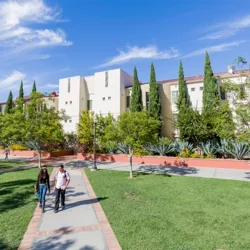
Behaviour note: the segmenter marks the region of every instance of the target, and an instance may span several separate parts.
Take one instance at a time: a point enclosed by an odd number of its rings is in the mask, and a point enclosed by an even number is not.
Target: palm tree
[[[247,60],[243,57],[239,56],[235,59],[235,62],[234,63],[238,65],[238,68],[242,68],[247,64]]]

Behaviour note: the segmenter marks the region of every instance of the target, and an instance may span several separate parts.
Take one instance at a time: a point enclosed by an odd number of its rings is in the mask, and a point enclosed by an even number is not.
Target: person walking
[[[8,160],[8,156],[10,152],[10,151],[8,147],[7,145],[4,151],[5,156],[5,160]]]
[[[40,207],[41,207],[43,212],[45,212],[45,207],[46,197],[47,189],[49,194],[50,192],[50,183],[48,171],[46,165],[43,165],[41,169],[37,179],[36,190],[37,193],[39,190],[39,195]]]
[[[65,170],[63,165],[59,165],[59,170],[55,176],[54,180],[54,184],[55,194],[56,195],[55,200],[55,207],[54,212],[57,213],[59,209],[59,205],[60,199],[61,197],[61,201],[62,211],[65,207],[65,195],[67,187],[70,181],[70,177],[68,172]]]

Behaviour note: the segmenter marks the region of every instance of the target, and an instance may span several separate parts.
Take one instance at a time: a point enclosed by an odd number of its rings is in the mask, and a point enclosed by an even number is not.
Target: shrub
[[[247,143],[236,142],[232,144],[232,151],[231,149],[228,153],[234,157],[235,158],[239,160],[243,160],[247,155],[248,157],[250,153],[249,148],[249,144]]]
[[[218,153],[224,158],[228,158],[233,156],[229,153],[232,151],[232,141],[224,139],[220,141],[220,144],[218,148]]]
[[[216,155],[217,154],[219,145],[217,143],[210,141],[209,141],[205,143],[201,143],[198,147],[197,149],[201,151],[207,159],[208,158],[214,158]]]
[[[182,157],[186,158],[190,156],[190,155],[194,153],[194,151],[193,144],[192,144],[188,142],[186,142],[178,141],[174,143],[174,148],[178,156],[178,157]]]
[[[25,146],[20,144],[14,144],[10,146],[9,145],[9,149],[13,150],[14,151],[24,151],[29,149]]]

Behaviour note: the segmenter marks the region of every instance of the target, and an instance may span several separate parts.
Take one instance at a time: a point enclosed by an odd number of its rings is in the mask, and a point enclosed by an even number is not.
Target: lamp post
[[[96,129],[97,119],[95,115],[94,118],[94,136],[93,147],[94,155],[93,168],[92,166],[91,171],[95,171],[97,170],[96,161]]]

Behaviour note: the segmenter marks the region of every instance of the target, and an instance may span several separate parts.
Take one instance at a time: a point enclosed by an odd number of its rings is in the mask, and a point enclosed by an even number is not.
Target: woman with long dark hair
[[[43,212],[45,212],[45,206],[47,189],[49,194],[50,192],[50,184],[48,171],[46,165],[42,166],[42,167],[38,176],[36,187],[36,191],[39,191],[39,195],[40,207],[41,207]]]

